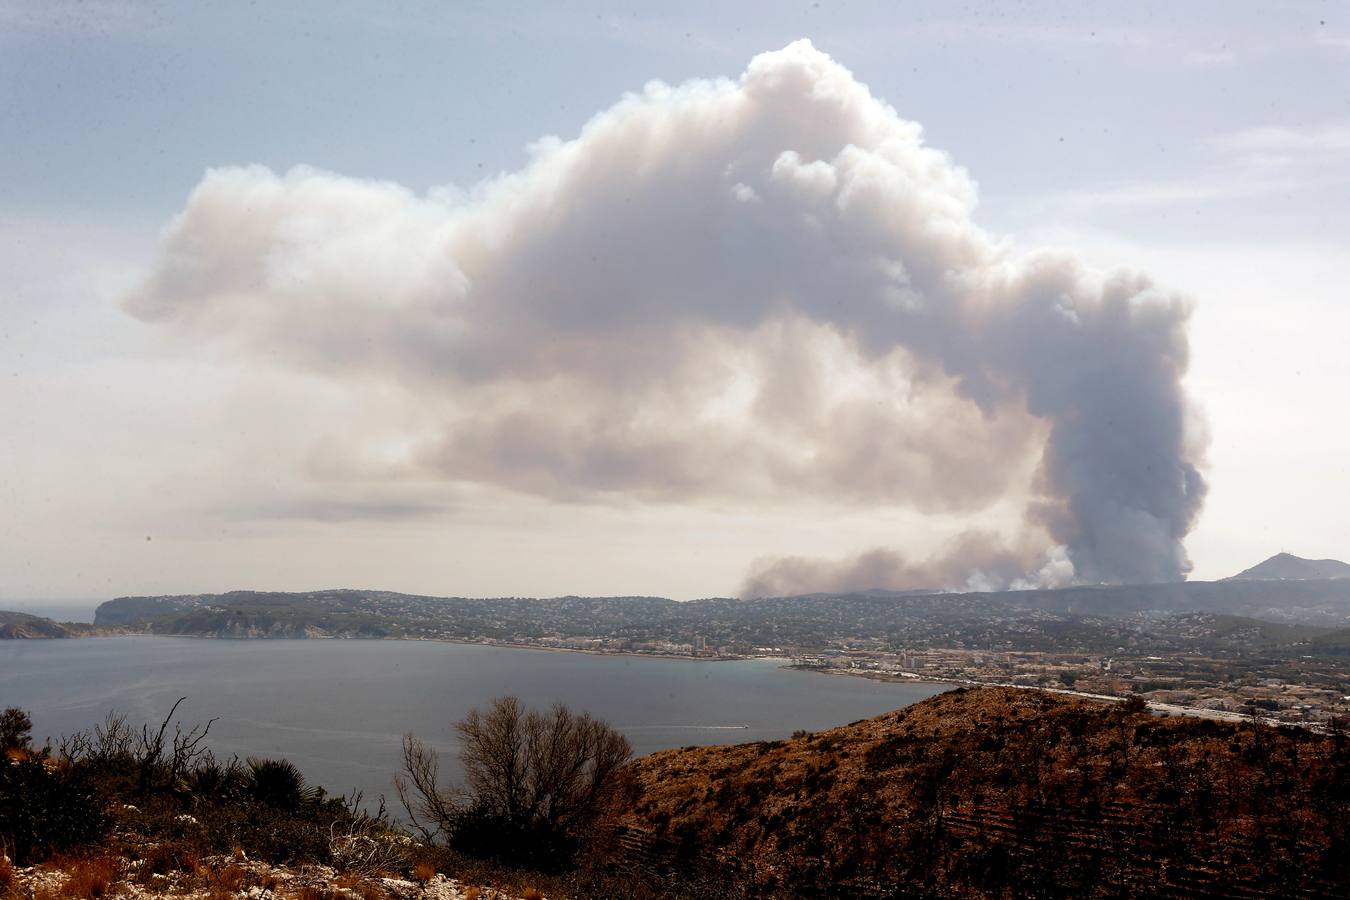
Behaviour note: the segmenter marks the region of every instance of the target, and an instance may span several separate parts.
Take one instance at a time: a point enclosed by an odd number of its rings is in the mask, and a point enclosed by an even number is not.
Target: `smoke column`
[[[483,483],[571,502],[772,502],[801,497],[970,517],[1014,495],[1025,499],[1021,532],[1008,539],[966,534],[932,559],[913,562],[886,548],[834,563],[796,558],[756,563],[744,593],[870,586],[998,587],[1028,583],[1167,581],[1183,578],[1190,565],[1182,543],[1203,504],[1202,439],[1194,435],[1182,382],[1187,366],[1189,304],[1134,272],[1096,273],[1062,252],[1017,253],[972,223],[977,191],[967,174],[830,57],[803,41],[753,59],[740,79],[650,85],[592,118],[574,140],[540,140],[527,167],[471,188],[417,196],[393,184],[349,179],[303,167],[281,175],[260,167],[211,170],[167,229],[156,264],[126,303],[129,313],[204,346],[338,380],[378,380],[416,404],[419,420],[402,433],[378,436],[387,450],[365,476]]]

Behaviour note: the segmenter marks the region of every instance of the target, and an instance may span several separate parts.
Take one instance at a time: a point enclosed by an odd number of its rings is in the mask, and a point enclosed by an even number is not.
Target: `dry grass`
[[[141,865],[136,869],[136,881],[142,884],[148,884],[157,877],[172,873],[195,873],[201,865],[200,853],[194,848],[172,843],[160,843],[149,847],[140,852]]]
[[[6,891],[14,884],[15,878],[14,868],[7,855],[0,854],[0,891]]]
[[[210,879],[212,887],[221,889],[230,892],[236,892],[243,888],[248,875],[247,871],[240,866],[232,864],[212,873]]]
[[[481,889],[477,887],[468,887],[464,893],[464,900],[480,900],[481,894]]]
[[[428,862],[419,862],[413,869],[412,873],[414,880],[425,883],[431,880],[437,874],[435,866]]]
[[[97,900],[109,895],[110,890],[117,880],[120,868],[120,861],[117,857],[108,855],[99,855],[63,860],[55,867],[65,872],[66,877],[60,888],[57,896],[65,898],[81,898],[81,900]]]
[[[294,900],[329,900],[333,896],[331,892],[325,889],[309,885],[303,885],[295,893],[288,895]]]
[[[522,900],[544,900],[544,896],[542,892],[535,888],[529,887],[522,892]]]
[[[354,893],[362,900],[385,900],[388,895],[384,889],[370,881],[364,876],[356,874],[347,874],[336,877],[333,883],[335,887],[345,889]]]

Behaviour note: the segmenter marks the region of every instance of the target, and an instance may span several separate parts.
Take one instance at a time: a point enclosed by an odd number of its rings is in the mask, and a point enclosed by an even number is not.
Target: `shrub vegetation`
[[[284,760],[218,761],[204,745],[212,723],[185,727],[173,719],[181,699],[158,727],[130,728],[125,716],[113,713],[93,729],[64,738],[57,747],[32,747],[30,718],[13,707],[0,714],[0,741],[6,758],[0,768],[0,847],[17,865],[26,865],[116,840],[117,849],[134,858],[146,857],[149,869],[186,869],[203,856],[240,850],[252,857],[274,863],[314,862],[341,865],[352,858],[356,838],[389,837],[393,833],[382,809],[373,815],[360,810],[360,798],[328,797],[322,788],[309,786],[296,766]]]
[[[628,740],[606,723],[556,704],[549,712],[526,710],[516,697],[495,699],[487,711],[473,710],[455,726],[462,743],[463,788],[449,791],[439,783],[439,754],[412,734],[404,735],[402,772],[395,780],[398,793],[414,823],[428,840],[438,842],[467,855],[555,871],[572,865],[607,807],[616,801],[624,783],[621,774],[632,753]]]

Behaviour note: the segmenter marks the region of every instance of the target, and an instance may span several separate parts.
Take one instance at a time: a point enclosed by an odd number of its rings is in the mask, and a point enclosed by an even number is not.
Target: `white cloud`
[[[1315,39],[1316,44],[1320,46],[1327,47],[1342,51],[1350,51],[1350,36],[1335,34],[1328,34],[1319,32]]]
[[[158,27],[162,24],[152,5],[131,0],[44,0],[38,3],[25,0],[0,0],[0,30],[11,35],[20,34],[92,34],[99,35],[120,34],[143,34]]]
[[[1263,126],[1240,130],[1219,137],[1215,143],[1222,149],[1237,154],[1294,154],[1313,155],[1340,154],[1350,149],[1350,122],[1336,121],[1301,127],[1277,126]]]
[[[1182,58],[1186,65],[1199,68],[1234,65],[1238,60],[1237,54],[1228,47],[1216,50],[1192,50],[1185,53]]]

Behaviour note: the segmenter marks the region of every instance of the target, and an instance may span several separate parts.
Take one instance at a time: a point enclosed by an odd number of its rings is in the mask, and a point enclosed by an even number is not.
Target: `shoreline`
[[[776,662],[780,669],[827,675],[858,677],[883,683],[912,684],[957,687],[996,687],[1038,691],[1112,703],[1126,702],[1127,697],[1046,686],[983,681],[966,678],[927,678],[914,673],[885,673],[868,670],[854,670],[812,666],[794,662],[792,657],[777,655],[738,655],[702,656],[672,653],[541,646],[527,643],[456,638],[406,637],[351,638],[331,636],[298,638],[294,637],[227,637],[197,634],[157,634],[150,632],[123,631],[50,637],[14,638],[10,640],[71,640],[119,637],[176,638],[195,640],[254,641],[343,641],[347,640],[437,643],[545,652],[692,662],[718,662],[751,661]],[[1149,709],[1155,713],[1237,723],[1252,721],[1252,717],[1245,713],[1188,706],[1145,700]],[[1319,732],[1316,723],[1272,723],[1265,724],[1287,724]]]
[[[795,665],[783,667],[821,674],[858,677],[889,683],[911,683],[944,684],[956,687],[972,687],[1009,688],[1038,691],[1113,703],[1123,703],[1129,698],[1125,697],[1037,685],[979,681],[959,678],[941,680],[925,679],[920,676],[907,673],[894,674]],[[1156,714],[1186,716],[1195,718],[1236,723],[1253,722],[1253,717],[1245,713],[1185,706],[1157,701],[1145,700],[1148,709]],[[1256,720],[1268,726],[1289,725],[1321,733],[1317,723],[1301,722],[1273,722],[1258,716]]]
[[[621,656],[694,662],[724,662],[757,660],[790,662],[792,658],[780,655],[699,655],[649,651],[556,647],[517,642],[436,637],[343,637],[328,635],[317,637],[288,637],[248,636],[236,637],[202,634],[163,634],[146,631],[125,630],[116,632],[50,637],[14,639],[19,640],[63,640],[123,637],[170,638],[194,640],[247,641],[275,642],[284,641],[307,641],[314,642],[337,641],[427,643],[437,643],[561,653],[574,653],[601,656]]]
[[[817,674],[859,677],[883,683],[914,684],[957,687],[966,686],[965,682],[954,679],[925,678],[917,675],[906,674],[887,677],[885,673],[880,673],[865,671],[855,671],[811,666],[792,662],[788,659],[788,664],[781,666],[783,669]]]
[[[378,638],[372,640],[380,640],[454,644],[470,646],[480,646],[562,653],[575,653],[602,656],[623,656],[641,658],[663,659],[696,662],[719,662],[784,659],[784,657],[743,655],[701,656],[697,655],[623,650],[614,650],[541,646],[525,643],[447,638]],[[325,638],[329,640],[344,640],[341,638]]]

